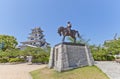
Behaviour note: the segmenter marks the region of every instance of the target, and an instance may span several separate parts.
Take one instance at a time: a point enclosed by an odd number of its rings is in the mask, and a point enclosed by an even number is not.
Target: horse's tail
[[[80,35],[78,31],[75,32],[77,32],[77,35],[80,39]]]

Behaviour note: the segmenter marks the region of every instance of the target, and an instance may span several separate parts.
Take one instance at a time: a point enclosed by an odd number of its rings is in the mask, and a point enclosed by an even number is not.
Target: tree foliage
[[[14,36],[4,35],[0,35],[0,43],[4,44],[4,47],[3,45],[2,50],[6,51],[4,50],[8,49],[14,49],[18,43],[15,37]]]
[[[108,54],[107,50],[105,49],[103,48],[105,47],[102,47],[99,45],[100,46],[92,45],[90,47],[94,60],[101,61],[109,60],[107,59],[109,55]]]
[[[22,62],[26,61],[26,57],[28,56],[32,56],[33,57],[32,62],[35,63],[48,63],[50,52],[50,47],[49,47],[45,49],[39,48],[27,47],[27,48],[23,50],[15,49],[7,49],[4,51],[0,51],[0,63],[13,62],[20,62],[24,61]],[[23,58],[21,58],[22,55]]]
[[[113,54],[113,55],[118,54],[120,53],[120,38],[119,38],[116,40],[106,41],[104,44],[104,46],[108,51],[109,52]]]
[[[31,47],[27,47],[23,50],[20,50],[16,48],[16,46],[18,43],[15,37],[14,36],[4,35],[0,35],[0,49],[1,47],[0,54],[0,63],[13,62],[22,62],[26,61],[26,57],[28,56],[32,56],[33,58],[33,62],[36,63],[40,62],[41,63],[47,63],[49,59],[49,56],[51,47],[49,46],[48,46],[45,48],[39,48],[41,47],[35,48]]]
[[[115,60],[114,55],[119,54],[120,54],[120,38],[117,39],[111,40],[109,40],[105,41],[103,45],[100,46],[99,44],[99,46],[93,45],[90,46],[92,54],[93,54],[94,59],[99,61],[104,60],[114,60],[114,58]]]
[[[35,63],[48,63],[49,59],[50,51],[50,47],[45,48],[47,49],[37,48],[27,47],[26,49],[21,51],[21,55],[26,56],[32,56],[33,57],[32,62]]]

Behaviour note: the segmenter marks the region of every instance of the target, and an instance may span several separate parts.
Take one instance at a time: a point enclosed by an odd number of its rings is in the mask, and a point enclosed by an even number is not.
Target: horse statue
[[[66,36],[70,36],[74,39],[74,43],[76,43],[76,33],[79,38],[80,36],[79,32],[75,30],[71,30],[71,33],[68,33],[70,32],[66,29],[68,28],[65,28],[62,26],[58,28],[58,33],[61,37],[62,34],[63,36],[62,42],[64,42]]]

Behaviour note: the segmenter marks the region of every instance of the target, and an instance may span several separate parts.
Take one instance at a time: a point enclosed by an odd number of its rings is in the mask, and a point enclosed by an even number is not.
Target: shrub
[[[102,59],[102,61],[106,61],[107,60],[105,56],[103,56]]]
[[[25,60],[20,58],[10,58],[9,62],[11,63],[12,62],[25,62]]]
[[[8,62],[8,58],[0,58],[0,63],[7,63]]]
[[[107,60],[110,61],[116,60],[115,59],[115,57],[113,56],[107,56]]]
[[[40,58],[38,59],[32,59],[32,63],[42,63],[42,59]]]
[[[48,63],[49,59],[48,57],[43,57],[36,59],[32,59],[32,63],[44,63],[42,64]]]

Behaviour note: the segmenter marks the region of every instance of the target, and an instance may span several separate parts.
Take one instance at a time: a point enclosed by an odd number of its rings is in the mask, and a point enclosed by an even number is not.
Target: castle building
[[[46,46],[50,44],[48,42],[47,44],[45,37],[44,39],[43,30],[39,27],[37,27],[31,30],[33,31],[30,33],[29,32],[28,40],[20,43],[22,43],[23,44],[19,47],[22,48],[23,48],[27,46],[34,47],[46,47]]]

